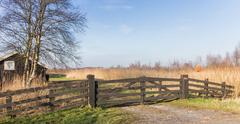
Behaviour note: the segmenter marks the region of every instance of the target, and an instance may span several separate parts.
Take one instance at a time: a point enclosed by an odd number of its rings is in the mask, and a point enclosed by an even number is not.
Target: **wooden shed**
[[[23,77],[24,69],[24,65],[25,61],[24,56],[16,52],[14,52],[5,55],[1,57],[0,58],[0,79],[1,87],[0,87],[1,89],[3,85],[8,83],[12,83],[15,79],[21,79]],[[46,75],[47,67],[42,64],[38,63],[37,71],[37,75],[35,80],[39,82],[46,82]],[[31,64],[31,60],[29,60],[30,62]]]

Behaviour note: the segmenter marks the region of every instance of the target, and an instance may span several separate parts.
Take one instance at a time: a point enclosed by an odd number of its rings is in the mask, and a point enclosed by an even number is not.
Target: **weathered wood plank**
[[[80,89],[79,91],[80,88],[72,88],[70,89],[63,89],[62,91],[60,90],[61,91],[56,91],[56,93],[54,93],[48,97],[54,97],[67,95],[73,93],[79,93]],[[88,88],[86,88],[81,88],[81,90],[84,90]]]
[[[141,97],[140,100],[141,98],[140,102],[143,106],[145,99],[145,89],[146,91],[145,86],[145,81],[140,81],[140,85],[141,89],[140,88],[141,95],[140,95]],[[141,77],[144,78],[146,77]]]
[[[132,78],[124,79],[110,80],[103,80],[99,81],[100,85],[102,83],[126,83],[133,82],[148,81],[178,81],[181,79],[175,78],[159,78],[149,77],[146,77],[142,78]]]
[[[105,97],[103,98],[112,97],[122,97],[135,96],[139,96],[142,94],[140,93],[120,93],[122,94],[118,93],[107,93],[105,94],[99,94],[96,96],[100,98]]]
[[[53,81],[49,82],[49,84],[53,84],[53,85],[57,84],[61,84],[72,83],[84,83],[88,81],[86,80],[69,80],[65,81]]]
[[[207,79],[205,79],[204,85],[204,89],[207,93],[205,95],[206,98],[208,98],[209,94],[208,95],[209,89],[209,85],[208,84],[209,80]]]
[[[6,105],[8,115],[12,117],[16,116],[10,113],[13,109],[13,107],[8,105],[7,107]],[[13,102],[12,96],[8,96],[6,99],[6,103],[8,104],[12,104]]]
[[[118,92],[124,90],[137,90],[141,88],[142,87],[138,86],[136,87],[118,87],[110,88],[106,88],[102,89],[104,88],[99,88],[98,91],[99,93],[104,92]]]
[[[97,101],[96,98],[97,100],[96,94],[97,94],[96,90],[97,92],[96,88],[96,84],[94,84],[99,82],[95,82],[95,76],[93,75],[87,75],[87,77],[89,85],[89,97],[88,102],[90,106],[94,108],[95,107],[97,106],[96,102]]]
[[[57,85],[58,84],[54,85],[51,85],[42,87],[38,87],[26,89],[24,89],[13,91],[2,92],[0,93],[0,97],[3,97],[17,95],[22,94],[35,92],[43,90],[47,90],[60,87],[63,86],[65,86],[65,88],[68,88],[72,86],[73,84]]]
[[[167,85],[161,85],[155,86],[157,85],[153,86],[145,86],[145,88],[179,88],[181,86],[178,84],[169,84],[171,85],[165,84]]]
[[[145,77],[145,79],[143,80],[148,81],[170,81],[177,82],[181,80],[178,78],[159,78],[149,77]]]
[[[205,94],[209,94],[211,96],[215,96],[213,97],[218,96],[222,94],[216,92],[210,91],[207,92],[203,90],[199,90],[189,89],[189,92],[192,93],[196,93]]]
[[[190,83],[189,86],[199,88],[205,88],[205,86],[204,85],[194,84]]]
[[[222,86],[222,84],[214,82],[209,81],[208,84],[212,85],[221,86]]]
[[[110,88],[106,88],[102,89],[104,88],[99,88],[98,91],[99,93],[104,92],[116,92],[124,90],[140,90],[141,88],[141,86],[135,86],[133,87],[118,87]],[[173,84],[171,85],[161,85],[155,86],[157,85],[153,86],[145,86],[146,89],[151,88],[160,88],[164,89],[169,88],[177,88],[181,86],[178,84]]]
[[[219,86],[221,87],[222,85],[223,84],[219,83],[208,81],[209,86],[210,85],[214,85]],[[226,87],[232,89],[230,88],[235,88],[233,86],[227,85],[226,86]]]
[[[49,96],[47,95],[45,96],[41,96],[33,98],[23,100],[10,103],[2,104],[0,105],[0,109],[6,108],[8,106],[15,106],[27,103],[33,102],[37,102],[37,101],[49,98]]]
[[[83,98],[85,98],[85,95],[77,95],[79,96],[74,96],[62,99],[61,99],[56,100],[50,103],[54,104],[57,104],[65,102],[67,102],[78,99]]]
[[[51,98],[51,96],[50,95],[46,95],[44,96],[40,96],[32,98],[26,99],[19,101],[14,102],[5,104],[1,104],[0,107],[0,109],[7,108],[5,107],[11,106],[15,106],[28,103],[33,102],[35,102],[46,99]],[[53,94],[52,97],[55,96],[53,97],[62,96],[62,94],[61,94]],[[79,95],[79,97],[85,97],[89,95],[87,94],[83,94]],[[53,100],[52,102],[54,102]]]
[[[204,84],[205,82],[205,80],[201,80],[197,79],[189,78],[189,81],[194,81],[192,82],[200,83]],[[221,83],[219,83],[208,81],[208,84],[219,86],[221,86]],[[234,86],[228,85],[225,86],[229,88],[234,88]]]
[[[176,95],[172,96],[160,96],[152,97],[148,97],[144,100],[149,101],[153,101],[166,100],[166,99],[169,100],[174,99],[178,99],[181,97],[179,95]]]
[[[99,84],[103,84],[114,83],[123,83],[136,82],[140,82],[140,78],[127,78],[129,79],[125,79],[111,80],[103,80],[99,81]]]
[[[205,91],[206,90],[201,90],[189,89],[189,92],[192,93],[198,93],[205,94],[210,93]]]
[[[116,105],[121,104],[134,103],[140,103],[140,99],[127,99],[123,100],[118,100],[104,101],[98,101],[98,105],[109,105],[113,104]]]
[[[165,87],[159,84],[154,81],[147,81],[150,83],[155,85],[156,86],[162,86],[161,89],[165,90],[166,91],[171,91],[166,87]]]
[[[156,91],[146,91],[145,94],[180,94],[180,91],[178,90],[172,90],[170,91],[160,91],[162,92]]]
[[[14,110],[9,112],[9,114],[15,114],[13,115],[20,114],[23,112],[25,112],[41,108],[42,107],[48,107],[50,103],[46,102],[42,103],[37,104],[39,105],[31,106],[29,108],[29,106],[21,108],[21,109]],[[65,106],[61,108],[57,108],[53,111],[63,110],[66,109],[70,109],[70,108],[79,106],[84,105],[86,105],[86,102],[73,102],[72,104]],[[48,112],[52,112],[50,109],[49,111],[45,111],[45,113]]]
[[[213,87],[200,85],[194,84],[189,84],[189,86],[200,88],[204,88],[210,90],[214,90],[221,91],[223,90],[219,87]]]
[[[204,84],[205,80],[194,79],[192,78],[188,78],[190,82],[191,81],[197,83],[199,83]]]
[[[32,110],[38,109],[42,107],[48,107],[49,105],[49,103],[45,102],[41,103],[37,104],[39,105],[32,106],[28,107],[30,106],[19,108],[21,109],[14,110],[9,113],[13,114],[20,114],[20,113]]]

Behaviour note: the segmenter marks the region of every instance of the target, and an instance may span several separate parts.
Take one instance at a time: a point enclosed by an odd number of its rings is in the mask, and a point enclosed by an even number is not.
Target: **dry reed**
[[[119,68],[88,68],[84,69],[72,70],[57,72],[60,73],[65,74],[67,78],[86,79],[87,74],[94,74],[96,78],[109,80],[110,79],[117,79],[135,77],[145,76],[156,77],[175,77],[179,78],[181,74],[188,74],[190,78],[203,79],[201,80],[208,78],[210,81],[219,82],[219,83],[224,82],[227,84],[235,86],[235,91],[236,95],[240,96],[240,67],[216,67],[214,68],[204,68],[199,72],[198,72],[193,69],[180,69],[176,70],[172,69],[139,69]]]

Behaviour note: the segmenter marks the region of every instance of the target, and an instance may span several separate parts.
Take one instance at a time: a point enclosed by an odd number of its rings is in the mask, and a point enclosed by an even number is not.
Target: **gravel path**
[[[138,118],[137,119],[133,124],[240,124],[240,115],[225,112],[221,112],[212,110],[199,110],[184,108],[180,108],[168,105],[151,105],[147,106],[137,106],[123,107],[122,109],[131,113]]]

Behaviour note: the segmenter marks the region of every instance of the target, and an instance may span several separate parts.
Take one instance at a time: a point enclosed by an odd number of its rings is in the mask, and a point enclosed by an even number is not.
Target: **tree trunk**
[[[33,55],[34,56],[32,62],[33,62],[31,66],[31,70],[30,74],[31,73],[27,83],[27,87],[31,87],[30,86],[33,80],[36,76],[37,66],[39,61],[41,44],[42,30],[44,19],[44,15],[46,10],[47,2],[46,4],[45,0],[41,0],[40,3],[40,9],[37,20],[35,34],[35,49]]]
[[[23,79],[24,87],[28,86],[27,85],[27,81],[29,77],[29,69],[30,71],[29,62],[30,57],[32,46],[32,38],[33,40],[32,32],[31,28],[32,28],[32,3],[33,2],[29,1],[29,7],[27,13],[27,26],[28,26],[27,30],[28,34],[28,38],[25,52],[24,54],[25,60],[24,68],[23,77],[22,77]]]

